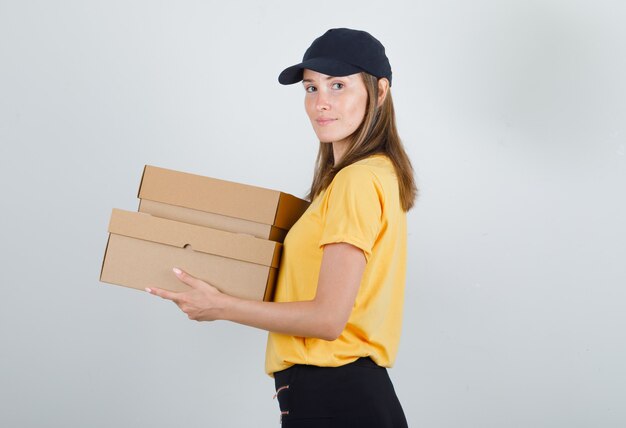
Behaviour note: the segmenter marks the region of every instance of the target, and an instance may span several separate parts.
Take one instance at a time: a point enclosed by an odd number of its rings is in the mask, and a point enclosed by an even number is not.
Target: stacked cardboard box
[[[173,275],[171,268],[178,267],[234,296],[258,300],[271,300],[280,260],[281,243],[289,229],[307,208],[308,202],[282,192],[146,165],[143,174],[138,194],[140,201],[138,212],[113,209],[109,226],[109,235],[100,277],[100,281],[140,289],[151,286],[176,291],[184,291],[188,287]]]

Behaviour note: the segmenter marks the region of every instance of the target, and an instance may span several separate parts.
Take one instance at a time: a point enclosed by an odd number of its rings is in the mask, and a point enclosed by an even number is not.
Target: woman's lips
[[[335,121],[337,119],[325,118],[319,118],[315,121],[319,124],[317,125],[323,126],[327,125]]]

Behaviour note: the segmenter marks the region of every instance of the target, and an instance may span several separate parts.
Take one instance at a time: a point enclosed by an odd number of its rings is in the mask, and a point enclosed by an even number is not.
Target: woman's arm
[[[198,321],[227,320],[274,332],[303,337],[314,337],[326,340],[335,340],[344,329],[354,304],[366,263],[362,250],[350,244],[344,243],[335,243],[325,245],[320,271],[316,295],[313,300],[296,302],[267,302],[239,299],[222,293],[212,286],[183,272],[176,276],[191,287],[189,291],[177,293],[154,288],[146,289],[151,293],[175,302],[190,318]]]

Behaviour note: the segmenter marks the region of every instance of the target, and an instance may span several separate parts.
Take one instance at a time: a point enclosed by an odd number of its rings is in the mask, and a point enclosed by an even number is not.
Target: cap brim
[[[332,76],[337,76],[337,77],[349,75],[364,71],[358,67],[357,67],[347,63],[328,58],[312,58],[287,68],[281,72],[278,78],[279,83],[286,85],[297,83],[303,80],[303,73],[304,69],[308,69]]]

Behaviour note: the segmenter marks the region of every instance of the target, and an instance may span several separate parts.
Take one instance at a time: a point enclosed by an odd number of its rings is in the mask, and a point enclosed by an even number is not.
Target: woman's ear
[[[389,87],[389,81],[385,78],[382,78],[378,79],[378,94],[377,107],[380,107],[383,103],[386,97]]]

